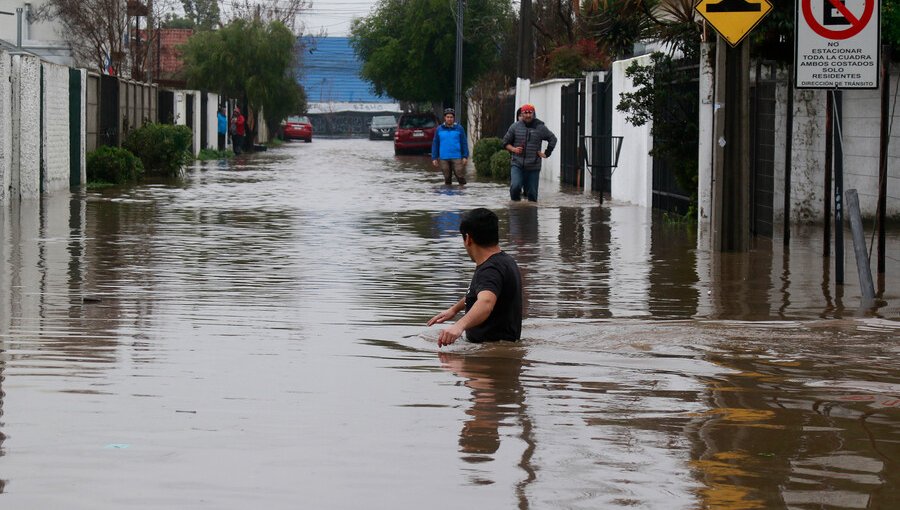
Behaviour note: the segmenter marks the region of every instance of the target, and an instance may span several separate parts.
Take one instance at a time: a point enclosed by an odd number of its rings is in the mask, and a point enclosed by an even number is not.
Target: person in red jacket
[[[245,119],[240,110],[239,107],[235,107],[232,114],[231,129],[232,141],[235,154],[237,155],[243,152],[244,141],[246,132]]]

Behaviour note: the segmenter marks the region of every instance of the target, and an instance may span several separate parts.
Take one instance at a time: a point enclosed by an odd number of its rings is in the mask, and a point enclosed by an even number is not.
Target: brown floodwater
[[[847,246],[847,286],[835,286],[818,227],[796,228],[789,251],[778,242],[756,241],[750,253],[720,255],[697,249],[694,231],[636,207],[542,185],[539,205],[511,204],[504,184],[475,180],[464,188],[446,186],[426,157],[394,157],[390,142],[318,139],[311,144],[294,143],[229,163],[197,163],[182,180],[15,204],[0,208],[0,509],[245,508],[392,508],[891,509],[900,507],[900,233],[891,231],[885,292],[874,309],[861,309],[852,250]],[[501,218],[501,245],[518,259],[526,286],[526,316],[521,343],[435,345],[436,331],[423,323],[462,295],[473,270],[457,232],[460,213],[477,205],[494,209]]]

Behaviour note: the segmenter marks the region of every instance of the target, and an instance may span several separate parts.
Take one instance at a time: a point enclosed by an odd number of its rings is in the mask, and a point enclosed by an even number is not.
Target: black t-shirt
[[[466,334],[468,340],[477,343],[488,341],[511,340],[519,340],[521,335],[522,311],[522,290],[520,273],[514,258],[502,251],[493,255],[476,268],[465,299],[465,309],[467,313],[477,300],[478,293],[485,290],[490,291],[498,297],[490,316],[480,325],[467,329]]]

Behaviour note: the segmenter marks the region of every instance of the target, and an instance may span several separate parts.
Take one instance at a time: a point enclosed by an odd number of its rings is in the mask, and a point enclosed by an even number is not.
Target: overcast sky
[[[312,7],[306,11],[302,18],[306,26],[306,32],[316,34],[322,29],[326,31],[329,36],[347,36],[352,19],[356,17],[366,17],[378,0],[312,0]]]

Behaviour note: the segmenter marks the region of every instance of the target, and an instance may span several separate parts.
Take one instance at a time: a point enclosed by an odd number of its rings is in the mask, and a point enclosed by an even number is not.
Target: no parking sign
[[[879,0],[797,0],[795,31],[795,84],[797,88],[875,89],[879,87],[880,51],[880,9]]]

